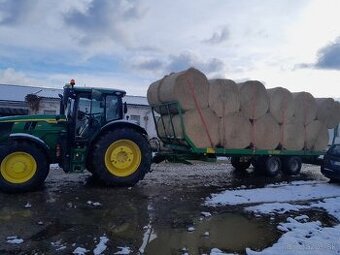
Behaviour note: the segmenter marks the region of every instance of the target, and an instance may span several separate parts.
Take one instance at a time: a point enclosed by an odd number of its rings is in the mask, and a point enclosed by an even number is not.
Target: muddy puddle
[[[267,222],[263,221],[249,219],[241,214],[225,213],[204,219],[185,229],[181,228],[171,228],[164,226],[154,227],[149,239],[151,240],[145,250],[146,254],[162,254],[166,255],[179,254],[183,254],[186,252],[190,254],[196,254],[209,253],[212,248],[216,248],[228,252],[236,252],[243,254],[247,247],[255,250],[265,248],[277,240],[279,235],[275,225],[271,225]]]

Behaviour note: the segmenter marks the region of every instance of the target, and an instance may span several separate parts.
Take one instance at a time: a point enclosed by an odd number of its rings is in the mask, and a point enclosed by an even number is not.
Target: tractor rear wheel
[[[134,185],[140,180],[144,178],[145,174],[150,171],[152,154],[150,146],[144,135],[133,129],[126,128],[108,132],[101,137],[99,139],[94,146],[93,151],[92,158],[93,172],[94,176],[107,185]]]
[[[1,149],[0,158],[0,189],[6,192],[22,192],[35,190],[43,184],[49,172],[49,166],[47,158],[44,152],[33,143],[24,141],[18,142],[16,141]]]

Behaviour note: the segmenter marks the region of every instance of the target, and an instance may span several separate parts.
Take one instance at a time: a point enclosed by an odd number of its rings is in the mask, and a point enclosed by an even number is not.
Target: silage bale
[[[289,120],[293,115],[295,109],[294,105],[294,101],[292,93],[288,90],[284,88],[280,87],[275,87],[277,88],[267,89],[267,90],[269,97],[269,111],[279,124]]]
[[[327,127],[325,125],[321,125],[323,126],[321,127],[318,135],[313,147],[313,150],[317,151],[321,151],[327,149],[327,148],[329,141],[329,133]]]
[[[206,77],[203,73],[196,69],[191,68],[187,70],[177,73],[173,73],[167,76],[165,76],[160,84],[159,91],[159,98],[160,102],[164,103],[178,101],[184,111],[191,110],[199,108],[203,109],[208,107],[208,100],[209,86],[208,81]]]
[[[316,119],[320,121],[329,129],[335,128],[339,122],[338,119],[339,118],[338,113],[338,107],[334,99],[330,98],[316,98],[317,108],[317,114]]]
[[[265,114],[265,115],[258,119],[253,121],[252,126],[252,130],[251,134],[252,144],[256,149],[264,149],[268,150],[275,149],[278,147],[280,140],[280,126],[272,116],[270,113]]]
[[[314,146],[316,142],[321,129],[322,129],[322,124],[319,120],[315,120],[306,125],[305,128],[305,132],[304,136],[305,142],[305,148],[309,150],[314,150]]]
[[[246,81],[246,82],[239,84],[240,98],[240,105],[241,110],[246,118],[254,120],[259,119],[267,113],[269,106],[269,98],[266,90],[264,86],[261,82],[257,81]]]
[[[188,111],[183,114],[183,122],[185,129],[186,134],[194,144],[197,147],[202,148],[211,147],[215,147],[220,144],[220,119],[211,109],[207,108],[201,110],[203,121],[199,112],[195,110]],[[179,116],[178,119],[173,121],[176,130],[181,130],[181,124]]]
[[[281,136],[280,143],[283,149],[290,150],[302,150],[304,146],[304,127],[303,123],[299,121],[294,117],[293,117],[288,120],[282,123],[284,124],[280,125]]]
[[[150,85],[147,91],[147,98],[149,105],[158,105],[160,104],[159,95],[159,89],[161,80],[158,80]]]
[[[222,117],[227,114],[230,113],[238,112],[240,108],[240,103],[238,86],[234,81],[226,79],[214,79],[209,81],[209,108],[213,110],[217,115],[218,117]]]
[[[294,102],[294,106],[295,108],[294,113],[295,117],[305,125],[307,125],[312,122],[316,118],[317,108],[316,100],[315,99],[310,93],[306,92],[300,92],[296,93],[293,93]]]
[[[246,118],[245,118],[243,114],[239,112],[235,113],[231,113],[227,114],[223,117],[221,132],[221,138],[222,146],[227,149],[241,149],[245,148],[249,146],[251,142],[251,131],[252,127],[250,121]]]

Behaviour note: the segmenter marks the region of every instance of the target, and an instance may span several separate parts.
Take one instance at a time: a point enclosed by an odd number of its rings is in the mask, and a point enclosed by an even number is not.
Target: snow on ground
[[[324,209],[330,215],[340,221],[340,185],[311,181],[297,181],[299,182],[272,184],[264,187],[265,188],[228,190],[218,194],[214,194],[205,201],[205,205],[214,206],[229,205],[241,205],[245,206],[244,210],[250,212],[257,214],[268,214],[272,215],[279,214],[283,214],[290,211],[297,211],[316,208]],[[333,227],[324,227],[321,222],[317,221],[310,222],[308,216],[301,215],[294,218],[289,217],[286,222],[279,224],[277,228],[284,233],[277,243],[259,252],[246,248],[247,255],[268,254],[273,255],[278,254],[286,255],[313,254],[317,255],[322,254],[340,254],[340,224]],[[249,204],[257,204],[250,207]]]
[[[216,248],[212,248],[214,249],[211,249],[210,255],[236,255],[233,253],[225,253],[222,251]]]
[[[127,255],[131,253],[131,251],[129,247],[116,247],[121,250],[114,253],[114,254],[121,255]]]
[[[5,239],[7,239],[6,242],[10,244],[20,244],[24,242],[25,241],[21,238],[16,237],[18,236],[10,236]]]
[[[300,182],[298,183],[286,184],[261,188],[251,189],[231,190],[227,190],[219,194],[213,194],[212,197],[206,200],[206,205],[212,206],[221,205],[234,205],[258,203],[281,202],[297,201],[301,201],[319,199],[335,197],[340,196],[340,186],[336,184],[322,183],[318,183]]]
[[[266,255],[298,255],[303,254],[314,255],[332,255],[340,253],[340,225],[335,226],[334,228],[327,227],[323,227],[320,221],[309,222],[301,222],[294,218],[289,217],[285,223],[282,223],[278,226],[279,230],[286,232],[274,245],[259,252],[254,251],[248,248],[246,250],[247,255],[259,255],[257,254]]]
[[[82,247],[77,247],[73,252],[73,254],[78,255],[84,255],[90,251]]]
[[[95,255],[99,255],[101,254],[106,250],[107,246],[106,244],[109,240],[106,236],[102,236],[101,238],[100,236],[100,240],[99,243],[95,246],[97,247],[93,250],[93,254]]]

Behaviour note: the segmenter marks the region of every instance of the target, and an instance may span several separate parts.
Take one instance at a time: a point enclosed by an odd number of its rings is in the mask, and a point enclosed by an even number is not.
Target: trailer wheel
[[[244,171],[249,168],[251,163],[250,160],[244,160],[240,157],[234,156],[236,157],[231,157],[231,162],[232,166],[236,169],[234,170],[240,171]]]
[[[152,155],[149,143],[143,135],[133,129],[124,128],[108,132],[101,137],[95,144],[92,156],[93,172],[94,176],[107,185],[134,185],[140,180],[144,178],[145,174],[150,171],[151,163],[151,157]]]
[[[270,177],[274,177],[278,175],[280,173],[281,169],[281,161],[279,157],[275,156],[270,156],[269,158],[268,156],[264,163],[265,165],[264,164],[265,175]]]
[[[300,157],[292,156],[291,157],[283,158],[282,161],[282,169],[285,174],[290,175],[297,175],[300,173],[302,165],[302,161]]]
[[[0,159],[1,164],[0,167],[0,189],[6,192],[20,192],[33,191],[41,186],[47,177],[49,170],[49,165],[45,153],[33,143],[22,141],[18,142],[14,142],[5,147],[1,148]]]

